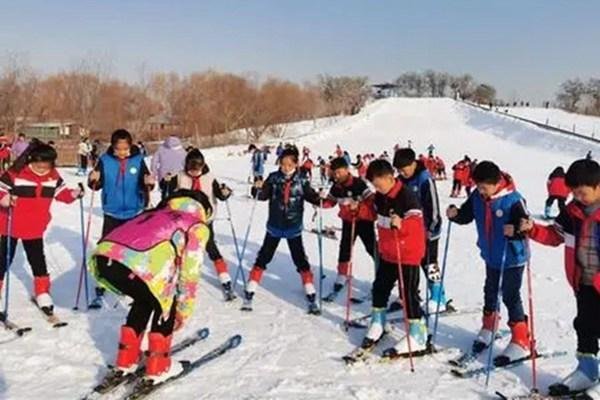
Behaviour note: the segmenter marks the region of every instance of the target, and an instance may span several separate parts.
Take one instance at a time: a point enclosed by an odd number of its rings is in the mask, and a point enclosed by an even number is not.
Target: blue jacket
[[[100,172],[100,181],[95,183],[89,181],[88,186],[95,190],[102,190],[101,200],[104,214],[108,215],[117,219],[131,219],[143,211],[147,202],[147,194],[144,183],[144,176],[150,173],[144,161],[144,158],[136,146],[132,146],[131,150],[131,154],[128,158],[121,160],[114,156],[112,146],[101,156],[95,169]]]
[[[302,232],[303,226],[304,200],[316,205],[320,202],[319,194],[310,186],[310,182],[304,173],[295,172],[288,178],[279,170],[270,174],[258,194],[258,200],[269,200],[269,214],[267,224],[267,232],[272,236],[280,238],[291,238],[299,236]]]
[[[505,268],[523,267],[529,259],[525,237],[521,234],[517,234],[512,238],[504,237],[504,225],[513,225],[517,232],[521,218],[527,218],[528,214],[524,200],[520,193],[516,191],[510,177],[506,175],[503,181],[503,185],[497,194],[486,200],[476,190],[471,194],[465,203],[461,205],[458,216],[451,221],[461,224],[468,224],[474,219],[476,224],[478,236],[477,245],[480,250],[480,254],[487,266],[496,269],[501,269],[504,249],[507,249],[505,264]]]
[[[252,167],[253,175],[256,176],[263,176],[264,174],[264,167],[265,157],[262,151],[258,150],[255,150],[252,156]]]
[[[416,170],[414,174],[411,178],[407,179],[400,177],[403,183],[409,187],[416,195],[423,209],[423,216],[428,240],[434,240],[439,239],[441,232],[442,221],[437,190],[435,183],[429,172],[422,162],[418,161]]]

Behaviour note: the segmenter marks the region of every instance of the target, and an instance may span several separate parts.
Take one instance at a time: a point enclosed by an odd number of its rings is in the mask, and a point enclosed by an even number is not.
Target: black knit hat
[[[330,168],[333,172],[334,171],[341,168],[348,168],[349,166],[347,160],[343,157],[337,157],[330,162]]]
[[[188,171],[194,169],[202,168],[205,164],[204,154],[198,149],[195,148],[187,153],[185,160],[185,170]]]
[[[394,168],[400,169],[405,167],[413,163],[416,159],[416,154],[413,149],[407,148],[401,148],[396,151],[394,155],[393,164]]]
[[[41,142],[32,146],[31,150],[28,154],[27,159],[27,163],[36,162],[47,162],[52,164],[53,166],[56,161],[57,155],[56,150],[51,146],[47,144]]]

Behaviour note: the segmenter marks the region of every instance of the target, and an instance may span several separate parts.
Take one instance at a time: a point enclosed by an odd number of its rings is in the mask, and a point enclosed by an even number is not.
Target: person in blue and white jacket
[[[300,275],[309,305],[309,312],[317,314],[319,311],[316,302],[316,294],[310,265],[304,248],[302,239],[304,208],[304,202],[307,201],[314,205],[319,205],[321,198],[320,194],[311,187],[310,183],[305,174],[298,171],[299,153],[295,147],[287,147],[282,153],[279,159],[279,170],[270,174],[265,181],[257,181],[254,186],[257,190],[257,199],[263,201],[269,200],[269,212],[264,241],[249,276],[249,282],[246,288],[243,310],[251,310],[253,297],[266,268],[272,259],[281,239],[287,240],[293,261]]]
[[[400,148],[395,153],[393,163],[403,183],[409,187],[417,197],[423,209],[423,215],[427,236],[425,257],[420,264],[427,278],[430,301],[428,305],[429,312],[435,312],[439,306],[440,312],[452,308],[446,297],[445,290],[442,284],[440,269],[438,265],[438,249],[442,223],[437,188],[434,180],[423,162],[417,159],[416,153],[411,148]]]
[[[530,355],[530,337],[527,316],[525,315],[520,291],[522,284],[523,273],[530,256],[527,248],[526,235],[520,232],[520,220],[529,217],[524,198],[517,190],[511,177],[501,171],[497,165],[489,161],[483,161],[475,167],[472,175],[477,188],[459,208],[451,204],[447,211],[447,217],[452,221],[459,224],[467,224],[475,220],[478,237],[477,243],[482,258],[486,265],[486,275],[484,289],[484,305],[482,327],[473,345],[474,351],[480,351],[492,344],[494,328],[499,324],[498,291],[502,289],[502,299],[508,311],[509,319],[508,323],[512,336],[509,344],[502,354],[493,359],[496,365],[503,365]],[[503,287],[498,288],[500,279]]]
[[[101,198],[104,217],[102,232],[102,238],[119,226],[135,217],[144,210],[148,202],[148,194],[154,185],[154,180],[137,146],[133,145],[132,135],[126,130],[120,129],[114,132],[111,137],[111,145],[100,158],[96,166],[89,176],[88,185],[91,189],[97,191],[102,190]]]

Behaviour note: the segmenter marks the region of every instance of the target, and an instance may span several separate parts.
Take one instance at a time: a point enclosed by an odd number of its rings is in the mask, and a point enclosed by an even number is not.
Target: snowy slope
[[[417,360],[415,373],[410,373],[406,362],[346,369],[339,358],[360,341],[362,332],[345,332],[339,327],[344,317],[343,301],[327,306],[322,317],[306,316],[303,293],[286,245],[281,244],[257,294],[254,313],[241,313],[236,305],[224,305],[212,266],[207,259],[196,313],[184,332],[206,325],[213,331],[208,341],[186,351],[182,357],[192,357],[221,342],[225,336],[239,332],[245,337],[241,347],[153,397],[167,399],[414,399],[473,399],[487,397],[481,379],[461,381],[451,376],[442,360],[447,356]],[[564,165],[585,154],[591,145],[444,99],[387,99],[370,104],[358,115],[344,118],[322,130],[300,138],[298,144],[311,146],[314,155],[329,155],[338,142],[352,153],[391,151],[394,144],[412,140],[415,148],[424,151],[431,142],[448,165],[468,154],[479,159],[493,159],[513,175],[534,214],[542,212],[547,174],[557,165]],[[105,364],[113,362],[118,330],[127,310],[127,301],[117,302],[113,296],[107,296],[107,307],[97,312],[72,312],[81,256],[79,207],[55,204],[53,222],[47,236],[47,255],[58,312],[71,325],[60,330],[49,328],[28,302],[31,283],[29,268],[20,251],[14,264],[11,283],[11,316],[20,323],[30,325],[35,329],[30,336],[16,340],[8,333],[0,331],[0,399],[31,399],[46,395],[58,399],[79,398],[101,375]],[[562,274],[562,249],[550,249],[532,245],[538,341],[547,348],[574,351],[575,342],[570,320],[574,315],[574,301]],[[447,289],[459,308],[482,305],[483,267],[475,247],[474,226],[454,227],[449,255]],[[245,196],[249,162],[248,157],[230,156],[244,146],[209,149],[206,154],[212,170],[237,191],[231,202],[236,231],[240,237],[246,228],[253,202]],[[446,317],[440,321],[439,345],[456,348],[468,346],[479,326],[479,314]],[[525,392],[530,384],[530,371],[526,366],[493,375],[491,392],[500,388],[510,393]],[[265,234],[266,204],[258,203],[243,264],[250,268]],[[573,364],[572,356],[539,362],[540,382],[543,387],[569,371]],[[369,290],[374,267],[359,244],[355,253],[356,293],[365,293]],[[217,240],[225,257],[235,272],[235,251],[227,221],[216,221]],[[337,257],[337,242],[325,239],[326,293],[332,284]],[[306,234],[304,238],[310,260],[317,267],[317,236]],[[92,242],[98,239],[101,226],[101,210],[94,204]],[[449,181],[439,183],[442,208],[449,204]],[[63,175],[72,185],[79,180],[72,170],[64,170]],[[334,211],[325,211],[326,223],[339,224]],[[368,312],[368,304],[353,308],[356,315]],[[312,209],[308,206],[305,218],[308,227],[311,223]],[[218,218],[226,217],[225,207],[219,207]],[[90,195],[85,200],[87,213]]]
[[[558,128],[581,134],[587,136],[596,137],[600,136],[600,117],[597,117],[574,113],[570,113],[560,109],[552,108],[544,108],[514,107],[507,110],[511,114]],[[502,108],[499,110],[503,111],[508,108]]]

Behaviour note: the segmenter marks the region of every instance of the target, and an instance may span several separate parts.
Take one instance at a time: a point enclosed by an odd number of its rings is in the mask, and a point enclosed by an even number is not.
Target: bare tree
[[[494,87],[490,85],[486,84],[481,84],[476,87],[472,100],[477,103],[484,104],[493,103],[495,99],[496,91]]]
[[[364,77],[359,77],[343,76],[335,77],[327,75],[321,75],[319,78],[319,84],[324,101],[329,107],[331,114],[354,114],[358,112],[365,103],[369,95],[368,78]]]
[[[562,83],[556,96],[556,99],[560,107],[566,110],[571,111],[577,111],[578,104],[585,94],[586,90],[585,84],[578,78],[568,80]]]
[[[9,54],[0,76],[0,128],[4,127],[9,132],[15,133],[22,124],[26,123],[28,119],[34,111],[35,107],[34,98],[36,97],[38,88],[38,78],[31,68],[16,54]]]

